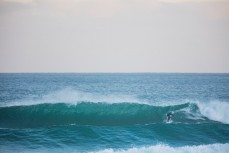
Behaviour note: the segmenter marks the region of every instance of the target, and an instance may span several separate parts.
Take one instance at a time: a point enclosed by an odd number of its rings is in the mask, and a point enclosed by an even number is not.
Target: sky
[[[180,72],[184,73],[188,72],[207,73],[229,73],[229,0],[0,0],[0,72]]]

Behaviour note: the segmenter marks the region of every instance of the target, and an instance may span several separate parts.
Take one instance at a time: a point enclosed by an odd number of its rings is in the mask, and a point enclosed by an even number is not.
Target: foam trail
[[[201,114],[202,114],[212,120],[217,121],[224,123],[229,124],[229,104],[228,102],[214,101],[210,101],[212,102],[202,103],[199,102],[195,104],[199,105],[198,106],[200,110]]]
[[[100,151],[96,152],[99,153],[140,153],[138,152],[145,153],[182,153],[219,153],[228,153],[229,151],[229,145],[228,143],[226,144],[214,144],[206,145],[192,146],[174,147],[173,147],[166,145],[161,144],[153,146],[147,147],[136,148],[132,148],[125,150],[119,150],[107,149]]]

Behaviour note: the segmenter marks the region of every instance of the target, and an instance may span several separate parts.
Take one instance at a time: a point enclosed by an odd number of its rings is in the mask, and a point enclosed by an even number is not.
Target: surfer
[[[167,116],[167,122],[171,121],[173,114],[174,113],[170,112],[166,114]]]

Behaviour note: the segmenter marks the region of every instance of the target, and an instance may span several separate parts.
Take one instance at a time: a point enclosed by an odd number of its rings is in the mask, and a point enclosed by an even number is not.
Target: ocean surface
[[[6,74],[0,73],[0,153],[15,152],[94,152],[111,153],[116,152],[185,153],[229,153],[229,74],[204,74],[130,73],[85,73],[56,73]],[[172,116],[171,121],[167,121],[167,113],[172,112]]]

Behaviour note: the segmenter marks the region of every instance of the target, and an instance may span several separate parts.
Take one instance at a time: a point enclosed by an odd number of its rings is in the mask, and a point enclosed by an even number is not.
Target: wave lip
[[[116,94],[107,95],[103,95],[96,93],[92,93],[84,92],[72,89],[73,88],[64,88],[66,89],[59,90],[43,95],[39,95],[28,96],[27,98],[9,102],[5,103],[0,103],[0,107],[13,106],[26,106],[44,104],[48,103],[53,104],[64,103],[68,104],[72,104],[74,105],[83,102],[91,102],[95,103],[102,102],[110,104],[127,102],[131,103],[148,104],[148,103],[133,96],[128,95]]]
[[[172,111],[174,114],[173,118],[173,122],[189,123],[206,122],[209,120],[205,117],[200,114],[198,106],[195,104],[187,103],[178,105],[168,106],[155,106],[143,104],[129,103],[115,103],[113,104],[101,103],[82,102],[75,105],[65,104],[67,103],[49,104],[42,104],[26,106],[22,106],[0,107],[0,127],[5,128],[41,127],[60,125],[71,125],[69,124],[81,125],[111,126],[134,125],[139,124],[166,123],[166,113]]]

